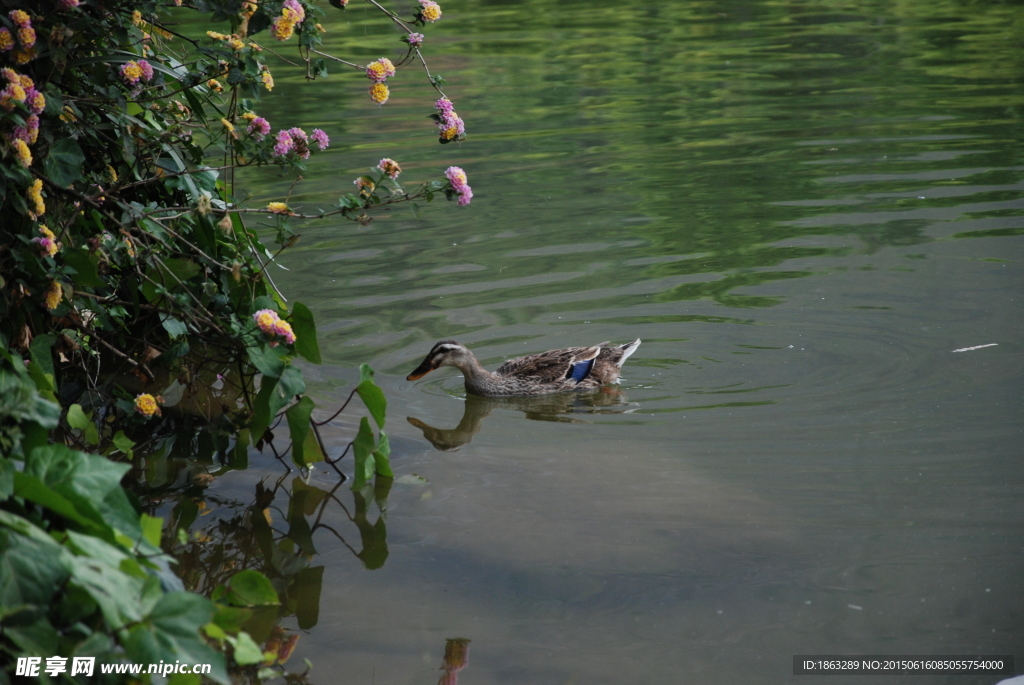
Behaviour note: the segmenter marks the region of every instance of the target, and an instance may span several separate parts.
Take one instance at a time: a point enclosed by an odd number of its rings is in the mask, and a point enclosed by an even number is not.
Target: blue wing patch
[[[590,359],[590,360],[574,363],[572,366],[568,377],[578,382],[580,382],[588,376],[593,366],[595,359]]]

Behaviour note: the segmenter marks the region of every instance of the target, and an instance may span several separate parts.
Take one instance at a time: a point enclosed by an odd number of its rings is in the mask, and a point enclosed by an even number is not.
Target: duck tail
[[[637,339],[629,343],[618,346],[617,350],[621,350],[621,356],[614,362],[617,367],[621,369],[626,360],[634,353],[641,343],[641,339],[637,338]]]

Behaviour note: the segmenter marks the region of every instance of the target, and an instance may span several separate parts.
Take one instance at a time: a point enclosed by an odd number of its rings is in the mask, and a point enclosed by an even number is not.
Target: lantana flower
[[[376,83],[384,82],[386,79],[395,75],[396,70],[393,64],[388,58],[383,57],[367,65],[366,70],[367,77]]]
[[[272,213],[286,215],[291,214],[291,211],[285,202],[269,202],[266,209]],[[271,311],[269,310],[260,310],[263,311]]]
[[[63,288],[60,282],[53,280],[45,296],[45,304],[48,310],[52,311],[58,307],[63,297]]]
[[[389,158],[382,158],[376,167],[393,180],[397,179],[397,178],[401,172],[401,167],[397,162]]]
[[[425,38],[424,34],[413,32],[415,33],[410,33],[405,37],[405,41],[412,47],[418,47],[422,45]]]
[[[275,348],[280,342],[273,338],[279,337],[283,339],[286,344],[294,344],[297,339],[289,323],[281,319],[275,311],[270,309],[262,309],[253,314],[253,319],[259,329],[265,334],[271,337],[270,346]]]
[[[390,92],[386,83],[374,83],[369,89],[370,98],[379,105],[384,104],[389,98]]]
[[[421,8],[418,15],[423,21],[432,23],[436,21],[441,17],[442,13],[441,9],[438,3],[431,0],[420,0]]]
[[[469,186],[467,176],[465,172],[462,168],[455,166],[450,166],[445,173],[454,191],[459,195],[458,202],[458,206],[464,206],[469,204],[473,196],[472,188]]]
[[[52,257],[58,252],[58,246],[55,235],[46,225],[40,225],[38,229],[42,237],[33,238],[32,242],[37,244],[41,249],[42,253],[46,256]]]
[[[316,143],[320,151],[325,150],[329,145],[329,137],[322,129],[314,129],[310,135],[310,139]]]
[[[159,405],[163,402],[162,398],[148,393],[138,394],[134,401],[135,411],[148,420],[155,415],[162,415]]]

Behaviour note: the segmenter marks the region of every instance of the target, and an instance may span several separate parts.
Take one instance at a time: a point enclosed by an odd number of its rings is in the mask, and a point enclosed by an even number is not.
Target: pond
[[[453,163],[466,169],[475,194],[472,204],[399,205],[366,226],[340,221],[308,225],[271,275],[290,300],[306,302],[317,318],[326,364],[306,370],[321,408],[341,404],[368,362],[386,393],[395,482],[386,497],[386,517],[370,502],[358,531],[340,507],[325,508],[311,563],[324,567],[318,615],[304,619],[296,656],[313,662],[313,683],[433,683],[445,652],[468,650],[468,666],[448,673],[469,683],[791,682],[795,654],[1012,654],[1024,645],[1024,483],[1021,397],[1024,263],[1024,12],[1014,3],[777,1],[632,3],[457,0],[428,31],[424,52],[468,126],[464,144],[438,146],[430,115],[435,96],[417,69],[399,71],[386,106],[373,106],[355,72],[308,84],[281,69],[275,94],[259,110],[276,126],[319,126],[333,138],[292,194],[293,206],[328,207],[383,156],[401,162],[403,183],[439,177]],[[455,369],[405,381],[435,341],[451,337],[469,346],[489,369],[519,354],[641,338],[619,384],[596,393],[499,402],[467,398]],[[344,14],[326,6],[327,48],[360,63],[397,53],[399,33],[356,3]],[[210,485],[208,523],[238,513],[229,503],[251,500],[255,482],[285,473],[268,451]],[[246,180],[254,196],[278,200],[292,182],[267,171]],[[353,437],[353,415],[322,428],[335,455]],[[995,683],[996,676],[915,676],[913,682]],[[310,484],[330,491],[339,476],[317,467]],[[372,559],[352,555],[377,534]]]

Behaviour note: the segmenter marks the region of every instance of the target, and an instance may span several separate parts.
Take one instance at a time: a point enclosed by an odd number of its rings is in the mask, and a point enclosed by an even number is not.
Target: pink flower
[[[294,19],[296,23],[301,23],[305,18],[305,11],[301,4],[296,0],[285,0],[282,6],[283,10],[287,9],[294,13]]]
[[[392,159],[388,158],[382,158],[377,166],[378,169],[393,180],[397,179],[397,178],[401,172],[401,168],[399,164]]]
[[[468,183],[468,179],[463,169],[455,166],[450,166],[445,173],[452,187],[459,195],[458,202],[458,206],[464,206],[469,204],[473,196],[472,189]]]
[[[283,320],[279,320],[275,323],[273,333],[285,339],[286,344],[294,344],[296,337],[289,323]]]
[[[154,71],[153,68],[148,61],[144,59],[140,59],[137,63],[141,71],[141,76],[143,80],[147,82],[151,81],[154,75]]]
[[[276,312],[270,309],[265,309],[257,311],[253,315],[253,320],[261,331],[269,335],[273,335],[277,323],[280,319]]]
[[[425,38],[423,34],[419,33],[410,33],[407,37],[408,44],[412,47],[419,47],[423,42]]]
[[[139,81],[143,74],[142,69],[136,61],[128,61],[120,67],[119,71],[122,79],[129,85],[136,85]]]
[[[59,0],[58,4],[61,9],[72,9],[78,7],[80,4],[80,0]]]
[[[264,117],[254,117],[247,128],[247,132],[261,139],[269,134],[271,128],[269,122]]]
[[[445,113],[453,111],[454,107],[453,103],[446,97],[442,97],[436,101],[435,106],[437,110],[442,113]]]
[[[301,140],[304,142],[308,142],[308,137],[302,128],[294,127],[288,130],[288,132],[294,141]]]
[[[318,147],[321,151],[325,150],[329,145],[329,137],[322,129],[314,129],[311,135],[312,140],[317,143]]]
[[[44,95],[33,87],[26,89],[26,98],[25,103],[32,114],[38,114],[42,112],[46,104],[46,100]]]
[[[468,186],[468,180],[467,176],[462,168],[455,166],[450,166],[445,172],[446,177],[448,178],[453,188],[457,191],[461,191],[461,189]]]
[[[295,147],[291,134],[286,130],[280,130],[276,137],[276,143],[274,147],[274,153],[278,156],[284,156],[291,152]]]

